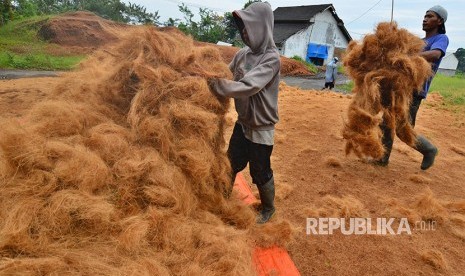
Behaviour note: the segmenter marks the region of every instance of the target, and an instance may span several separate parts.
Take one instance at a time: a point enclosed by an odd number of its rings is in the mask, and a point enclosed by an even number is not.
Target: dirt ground
[[[272,160],[279,190],[281,185],[292,190],[285,199],[278,200],[279,215],[288,219],[297,229],[294,241],[288,248],[302,275],[428,275],[433,274],[460,275],[465,267],[463,256],[465,245],[464,239],[451,234],[446,225],[439,224],[436,231],[412,231],[412,235],[389,236],[351,235],[307,236],[305,230],[306,218],[314,215],[314,210],[320,208],[331,208],[335,198],[345,199],[352,198],[357,204],[352,202],[336,204],[336,214],[367,217],[385,217],[390,208],[385,203],[392,198],[408,205],[427,189],[431,189],[436,199],[456,202],[464,199],[465,193],[464,179],[465,155],[465,118],[425,105],[419,110],[417,131],[431,138],[440,150],[435,166],[427,171],[420,171],[421,155],[398,140],[395,143],[390,165],[386,167],[377,167],[359,160],[353,156],[345,157],[343,140],[340,133],[349,101],[348,97],[336,94],[292,90],[282,92],[280,98],[281,122],[277,125],[276,144]],[[428,251],[440,252],[446,265],[442,268],[428,257]]]
[[[294,229],[294,240],[286,247],[302,275],[438,275],[461,275],[465,268],[463,254],[465,247],[464,184],[465,170],[465,120],[463,116],[439,109],[441,99],[431,96],[428,104],[423,104],[419,113],[417,131],[429,137],[441,150],[434,166],[427,171],[420,171],[421,155],[396,139],[390,165],[386,167],[376,167],[353,156],[345,157],[341,131],[350,96],[333,93],[296,89],[282,85],[279,99],[280,121],[277,125],[275,146],[272,160],[277,186],[277,202],[278,214],[275,221],[288,220]],[[341,234],[315,236],[306,234],[306,218],[324,214],[340,217],[389,217],[398,206],[410,206],[429,188],[433,194],[430,204],[441,202],[445,206],[449,203],[463,202],[455,210],[447,209],[449,215],[439,216],[435,230],[412,229],[412,235],[353,235],[345,236]],[[61,81],[62,77],[7,80],[0,80],[0,113],[2,117],[15,117],[19,120],[25,120],[20,116],[36,102],[41,100]],[[229,115],[229,127],[224,139],[229,139],[236,113],[232,109]],[[251,179],[245,171],[246,178]]]

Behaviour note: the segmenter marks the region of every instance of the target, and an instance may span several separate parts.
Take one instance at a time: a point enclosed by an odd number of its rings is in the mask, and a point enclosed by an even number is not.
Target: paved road
[[[280,77],[287,85],[291,86],[295,86],[305,90],[309,90],[313,89],[317,90],[321,90],[324,86],[325,81],[324,77],[324,73],[320,73],[316,76],[302,77]],[[348,83],[350,80],[344,75],[339,74],[338,78],[336,80],[336,85],[340,85]],[[341,90],[335,87],[332,91],[344,93],[347,93],[347,91]]]
[[[283,77],[281,78],[287,85],[299,87],[302,89],[307,90],[311,89],[320,90],[324,87],[324,74],[320,73],[316,76],[302,77]],[[0,69],[0,80],[5,79],[31,78],[40,77],[55,77],[59,76],[60,72],[58,71],[42,71],[20,70],[14,70]],[[343,75],[339,75],[335,85],[340,85],[349,82],[348,78]],[[334,87],[333,91],[343,93],[347,93],[347,92]]]
[[[56,71],[41,71],[21,70],[16,70],[0,69],[0,80],[5,79],[12,79],[25,78],[46,77],[54,77],[59,76],[60,72]]]

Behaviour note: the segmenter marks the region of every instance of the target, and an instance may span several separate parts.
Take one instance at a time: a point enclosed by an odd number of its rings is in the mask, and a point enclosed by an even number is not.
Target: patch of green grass
[[[45,51],[50,44],[45,41],[40,40],[37,33],[41,26],[47,22],[53,16],[37,16],[29,18],[12,21],[0,28],[0,68],[17,69],[55,70],[69,70],[75,67],[86,56],[68,55],[53,55]]]
[[[314,64],[307,62],[300,57],[298,56],[294,56],[290,58],[298,61],[305,65],[308,70],[313,73],[317,73],[318,71],[318,69]]]
[[[16,54],[9,52],[2,52],[0,55],[0,68],[13,69],[24,69],[47,70],[67,70],[71,69],[79,63],[85,56],[53,56],[41,53],[31,54]]]
[[[50,18],[50,16],[38,16],[35,17],[19,20],[12,21],[1,27],[0,28],[0,50],[10,50],[20,48],[26,48],[36,51],[43,48],[47,43],[40,40],[37,36],[37,32],[43,24],[47,22]]]
[[[454,76],[446,76],[441,74],[437,74],[434,78],[430,88],[430,93],[439,93],[443,97],[445,106],[451,108],[457,107],[461,107],[465,108],[465,75],[461,74]],[[338,89],[348,92],[352,91],[354,85],[352,80],[348,83],[343,85],[337,85]]]
[[[354,86],[354,84],[352,80],[351,79],[348,83],[340,85],[336,85],[336,88],[343,91],[347,93],[351,93]]]
[[[458,75],[450,77],[451,76],[446,76],[441,74],[437,74],[434,78],[431,85],[430,90],[432,92],[437,92],[444,98],[444,102],[446,106],[452,107],[457,106],[465,106],[465,77],[462,75]]]

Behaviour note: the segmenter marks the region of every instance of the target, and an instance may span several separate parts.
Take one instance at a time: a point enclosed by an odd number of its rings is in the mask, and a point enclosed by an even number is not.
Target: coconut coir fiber
[[[411,146],[416,144],[416,135],[409,121],[409,107],[412,97],[412,93],[417,93],[422,89],[422,85],[432,72],[429,63],[419,55],[424,46],[424,41],[404,29],[398,28],[396,23],[388,23],[384,22],[379,24],[373,34],[366,35],[361,43],[353,41],[349,44],[346,55],[343,60],[347,72],[354,82],[353,97],[348,110],[348,120],[345,124],[343,131],[343,136],[346,141],[346,154],[353,152],[359,157],[366,157],[381,158],[385,150],[382,144],[382,134],[379,126],[383,121],[392,131],[391,136],[397,135],[402,141]]]
[[[121,42],[110,48],[96,52],[75,72],[69,74],[47,99],[34,105],[20,125],[17,121],[2,119],[0,138],[0,274],[57,275],[248,275],[255,273],[250,260],[254,240],[265,240],[272,245],[272,239],[255,235],[268,235],[266,231],[254,231],[254,212],[235,199],[226,200],[223,195],[231,186],[230,166],[224,150],[225,115],[230,102],[221,102],[210,93],[206,79],[210,77],[232,77],[216,48],[194,46],[192,39],[176,31],[141,27],[119,34]]]

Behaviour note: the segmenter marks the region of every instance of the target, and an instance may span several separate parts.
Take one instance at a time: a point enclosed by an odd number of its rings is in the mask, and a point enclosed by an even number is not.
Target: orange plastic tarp
[[[268,248],[256,247],[253,253],[253,261],[258,275],[263,276],[271,276],[269,275],[278,276],[280,275],[285,276],[300,276],[300,274],[288,253],[285,249],[275,246]],[[244,177],[241,173],[238,173],[235,180],[234,188],[240,200],[247,204],[252,204],[258,201],[253,194],[251,189]]]

